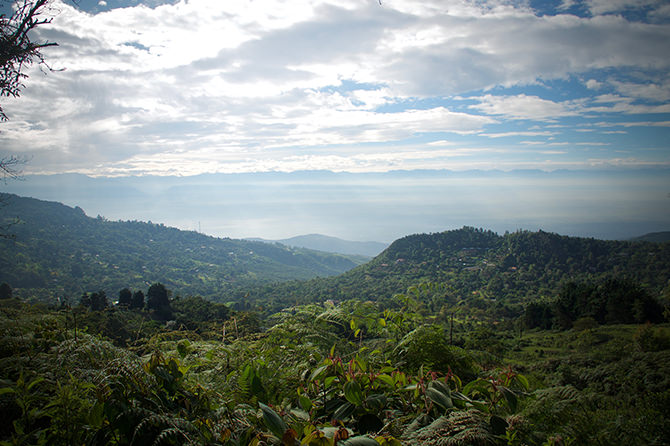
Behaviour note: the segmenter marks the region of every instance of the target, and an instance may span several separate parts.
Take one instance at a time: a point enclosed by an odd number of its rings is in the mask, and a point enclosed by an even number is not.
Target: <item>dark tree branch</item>
[[[13,155],[9,156],[0,158],[0,176],[5,183],[8,179],[21,179],[21,170],[17,167],[26,163],[25,159]]]
[[[26,66],[36,63],[46,66],[51,72],[51,68],[46,63],[41,49],[58,45],[54,42],[37,42],[31,41],[29,33],[40,26],[51,23],[52,18],[41,17],[50,0],[16,0],[14,12],[11,17],[0,16],[0,97],[18,97],[25,86],[22,81],[28,76],[23,72]],[[0,122],[8,119],[4,111],[0,105]]]

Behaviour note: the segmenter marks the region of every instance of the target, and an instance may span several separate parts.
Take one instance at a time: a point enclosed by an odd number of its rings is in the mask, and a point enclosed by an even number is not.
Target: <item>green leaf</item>
[[[368,396],[365,400],[365,405],[370,408],[378,412],[382,410],[386,405],[388,400],[386,396],[382,394],[375,394]]]
[[[307,397],[304,395],[300,395],[299,398],[299,403],[301,407],[305,412],[309,412],[311,409],[313,404],[311,400]]]
[[[489,423],[491,427],[492,432],[496,435],[504,435],[508,427],[507,421],[500,417],[495,415],[491,417],[491,418]]]
[[[356,436],[349,439],[339,444],[343,446],[379,446],[379,443],[375,440],[367,436]]]
[[[345,402],[339,406],[333,414],[333,418],[337,420],[344,420],[351,416],[355,410],[355,406],[348,402]]]
[[[320,376],[322,372],[326,370],[329,367],[326,365],[319,367],[313,371],[310,377],[310,381],[314,381],[316,378]]]
[[[9,393],[16,393],[16,389],[10,387],[0,388],[0,395],[6,394]]]
[[[524,375],[518,374],[517,374],[514,379],[523,389],[527,391],[529,388],[529,383],[527,379]]]
[[[478,392],[488,397],[490,394],[489,389],[491,385],[489,381],[479,378],[469,383],[463,387],[462,392],[466,395],[471,396],[474,392]]]
[[[259,402],[259,406],[262,411],[264,420],[266,425],[274,435],[281,439],[286,431],[288,430],[288,427],[282,418],[272,409],[266,405]]]
[[[376,377],[376,378],[385,384],[391,387],[394,387],[395,385],[394,381],[392,377],[386,374],[381,374]]]
[[[432,387],[438,390],[448,396],[451,396],[451,390],[447,384],[441,381],[437,380],[434,380],[429,383],[429,387]]]
[[[362,405],[363,401],[363,396],[361,388],[359,384],[355,381],[348,381],[344,386],[344,394],[346,399],[351,403],[357,406]]]
[[[510,389],[501,386],[499,388],[504,397],[511,412],[516,412],[517,408],[518,400],[516,395]]]
[[[453,403],[450,397],[446,395],[442,392],[432,387],[428,387],[426,390],[426,396],[434,403],[446,410],[450,409],[454,407]]]
[[[33,380],[27,385],[26,389],[29,391],[35,386],[39,384],[44,381],[45,381],[45,378],[41,377],[38,377]]]

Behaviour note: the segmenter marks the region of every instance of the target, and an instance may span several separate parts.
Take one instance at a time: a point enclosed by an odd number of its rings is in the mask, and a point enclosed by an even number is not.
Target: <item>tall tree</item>
[[[135,292],[134,291],[130,304],[130,308],[133,309],[140,309],[144,308],[145,302],[145,296],[143,292],[144,291],[139,290]]]
[[[101,290],[96,293],[91,294],[91,309],[95,311],[101,311],[105,309],[108,305],[108,303],[105,291]]]
[[[3,282],[0,286],[0,299],[11,299],[12,297],[12,290],[10,286],[7,283]]]
[[[168,291],[164,285],[160,283],[154,283],[149,287],[147,294],[147,308],[154,311],[160,318],[167,319],[172,316],[172,311],[170,305]]]
[[[121,289],[119,293],[118,305],[127,308],[131,306],[132,297],[132,293],[130,289],[126,288]]]

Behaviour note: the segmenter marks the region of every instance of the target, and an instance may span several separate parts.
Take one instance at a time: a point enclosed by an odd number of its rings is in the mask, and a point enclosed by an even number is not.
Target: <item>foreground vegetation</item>
[[[595,318],[581,318],[568,330],[526,330],[521,323],[504,327],[492,320],[442,319],[429,311],[422,297],[431,284],[424,284],[394,297],[394,305],[382,307],[370,301],[329,302],[288,308],[263,321],[251,313],[221,311],[217,305],[199,298],[172,299],[172,319],[166,324],[155,309],[129,309],[111,305],[100,312],[81,306],[56,308],[27,304],[13,298],[0,300],[1,358],[0,414],[5,420],[0,435],[4,444],[168,444],[449,445],[669,444],[670,436],[667,408],[670,400],[670,327],[666,324],[599,325]]]

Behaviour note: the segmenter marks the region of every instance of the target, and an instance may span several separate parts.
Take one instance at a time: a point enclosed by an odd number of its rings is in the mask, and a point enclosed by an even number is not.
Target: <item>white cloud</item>
[[[552,136],[556,134],[555,132],[541,131],[517,131],[515,132],[493,133],[482,133],[479,135],[493,138],[513,137],[520,136]]]
[[[319,159],[339,167],[341,160],[328,158],[329,146],[397,142],[431,133],[501,137],[549,136],[547,131],[504,128],[505,120],[554,121],[590,113],[670,113],[668,76],[638,81],[594,78],[593,71],[622,68],[666,73],[670,68],[667,56],[670,27],[631,22],[614,15],[581,18],[573,15],[539,16],[524,2],[498,0],[489,2],[396,0],[382,1],[334,0],[321,2],[264,0],[225,2],[218,0],[183,0],[150,8],[142,5],[88,14],[60,1],[53,2],[61,12],[38,36],[60,42],[46,54],[53,67],[67,69],[44,76],[33,69],[22,99],[2,104],[12,119],[0,135],[0,144],[7,150],[40,152],[33,165],[40,168],[97,171],[100,165],[124,166],[135,172],[169,168],[159,158],[187,160],[185,153],[231,156],[236,166],[272,168],[275,150],[293,150],[304,158],[290,165],[307,165]],[[562,79],[584,73],[587,87],[602,94],[594,100],[548,100],[533,94],[507,94],[492,90],[541,84],[543,80]],[[474,104],[456,109],[444,98],[463,95]],[[208,168],[208,162],[195,159],[187,169],[189,173]],[[356,167],[387,166],[375,155]],[[608,12],[601,3],[590,2],[591,10]],[[394,159],[401,166],[409,157]]]
[[[504,116],[509,119],[544,120],[554,120],[561,117],[578,115],[576,104],[567,102],[560,103],[540,98],[536,96],[530,96],[523,94],[512,96],[496,96],[488,94],[483,96],[470,98],[480,102],[469,107],[489,115],[499,115]]]
[[[586,87],[590,89],[596,90],[602,88],[603,84],[600,82],[594,79],[589,79],[586,83]]]

